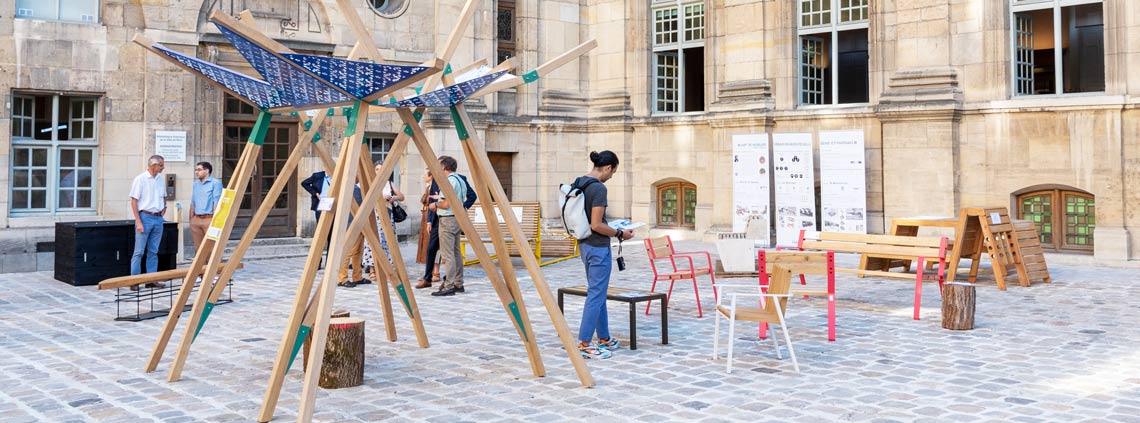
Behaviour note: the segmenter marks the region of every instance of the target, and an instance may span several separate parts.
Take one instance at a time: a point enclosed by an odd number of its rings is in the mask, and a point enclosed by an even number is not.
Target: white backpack
[[[588,181],[584,186],[578,187],[573,184],[560,184],[560,190],[562,194],[559,197],[559,204],[562,211],[562,218],[564,226],[569,234],[575,238],[580,240],[588,238],[592,233],[588,216],[585,204],[584,188],[598,181]]]

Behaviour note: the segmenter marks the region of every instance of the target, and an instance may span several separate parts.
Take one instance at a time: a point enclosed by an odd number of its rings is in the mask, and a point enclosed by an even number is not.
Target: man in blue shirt
[[[429,204],[429,210],[435,212],[438,220],[440,251],[447,264],[445,268],[445,281],[441,289],[430,294],[434,296],[452,296],[459,292],[465,292],[463,258],[460,250],[459,239],[462,234],[461,229],[455,217],[454,208],[462,207],[462,202],[466,195],[466,185],[456,173],[457,167],[457,161],[449,156],[440,156],[439,161],[450,185],[456,193],[457,199],[446,198],[441,192],[437,202]]]
[[[203,161],[197,163],[194,170],[195,178],[190,209],[190,226],[196,253],[202,244],[213,216],[214,211],[222,195],[223,185],[217,178],[212,177],[212,165],[208,162]]]

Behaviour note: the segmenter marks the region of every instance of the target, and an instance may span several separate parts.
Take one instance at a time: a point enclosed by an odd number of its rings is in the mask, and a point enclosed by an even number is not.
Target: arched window
[[[1019,218],[1033,221],[1037,225],[1042,248],[1058,250],[1092,251],[1094,245],[1095,213],[1094,195],[1077,191],[1061,189],[1051,189],[1024,193],[1017,196],[1017,214]]]
[[[695,185],[685,182],[669,182],[657,186],[657,227],[695,228],[695,212],[697,193]]]

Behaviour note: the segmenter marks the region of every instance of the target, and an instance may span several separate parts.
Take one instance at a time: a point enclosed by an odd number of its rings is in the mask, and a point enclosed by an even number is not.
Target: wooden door
[[[296,126],[288,123],[271,124],[267,132],[260,159],[253,172],[249,188],[242,199],[238,215],[230,239],[240,239],[257,209],[265,199],[266,194],[280,175],[292,147],[297,141]],[[295,174],[291,174],[282,192],[275,202],[258,234],[258,238],[283,237],[296,236],[296,190],[299,189]],[[238,160],[252,130],[253,122],[227,120],[225,124],[224,139],[223,183],[228,184]]]
[[[487,155],[497,176],[499,181],[503,188],[509,202],[513,196],[512,191],[513,180],[512,176],[513,172],[513,168],[512,164],[515,153],[488,152]]]

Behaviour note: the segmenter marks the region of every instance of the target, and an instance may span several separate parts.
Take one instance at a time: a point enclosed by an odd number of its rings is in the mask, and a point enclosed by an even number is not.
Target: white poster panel
[[[186,162],[186,149],[187,131],[155,131],[155,154],[163,156],[165,162]]]
[[[770,161],[768,156],[769,142],[767,134],[741,134],[733,136],[733,232],[744,233],[750,221],[754,228],[760,228],[760,244],[767,247],[771,240],[770,229]]]
[[[773,133],[773,156],[772,160],[775,189],[776,215],[776,232],[778,245],[796,245],[800,230],[816,231],[816,224],[813,144],[812,133]]]
[[[850,130],[846,131],[820,131],[820,161],[822,230],[830,232],[867,233],[866,214],[866,170],[864,143],[864,134],[862,130]]]

